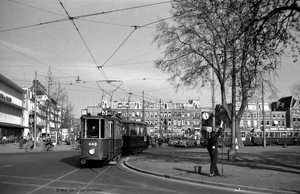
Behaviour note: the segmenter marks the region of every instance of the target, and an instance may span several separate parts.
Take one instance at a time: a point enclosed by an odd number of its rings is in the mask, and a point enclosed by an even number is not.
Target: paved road
[[[168,180],[135,172],[124,167],[122,162],[115,165],[102,166],[93,162],[89,166],[82,168],[79,164],[79,150],[68,150],[66,151],[9,153],[0,155],[0,194],[12,193],[16,194],[23,193],[33,194],[42,193],[113,193],[130,194],[134,193],[141,194],[164,193],[168,194],[181,193],[221,193],[228,194],[233,192],[233,190],[196,184],[190,184],[183,182],[172,180]]]

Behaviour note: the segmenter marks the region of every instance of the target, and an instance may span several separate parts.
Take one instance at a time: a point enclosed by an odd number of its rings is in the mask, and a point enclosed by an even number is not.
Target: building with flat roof
[[[17,138],[27,135],[25,129],[29,130],[28,129],[28,118],[24,117],[25,102],[24,104],[25,91],[19,86],[1,74],[0,75],[0,139],[1,141],[3,136],[6,136],[8,142],[13,142]]]

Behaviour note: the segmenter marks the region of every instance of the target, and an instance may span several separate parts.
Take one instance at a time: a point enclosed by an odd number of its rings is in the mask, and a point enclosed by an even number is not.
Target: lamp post
[[[47,138],[48,131],[48,129],[50,133],[50,86],[52,83],[51,77],[50,79],[49,77],[48,84],[48,91],[47,98],[48,96],[47,110],[46,125],[46,136]]]
[[[34,150],[36,150],[37,141],[35,140],[37,140],[36,133],[37,120],[36,115],[37,117],[36,113],[37,109],[36,104],[37,103],[36,100],[36,90],[37,86],[36,88],[37,80],[37,73],[35,70],[35,74],[34,87]]]

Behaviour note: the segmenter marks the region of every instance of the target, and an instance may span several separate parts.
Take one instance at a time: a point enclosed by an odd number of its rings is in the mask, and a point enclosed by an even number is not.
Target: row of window
[[[265,118],[271,118],[271,114],[272,116],[273,119],[278,118],[276,119],[285,118],[285,113],[267,113],[269,112],[265,113]],[[257,117],[261,117],[262,119],[263,115],[262,113],[257,113],[253,112],[255,113],[244,113],[243,116],[244,120],[246,118],[252,118],[256,119]]]
[[[298,137],[299,133],[300,132],[266,132],[265,135],[265,137]],[[249,132],[241,132],[241,136],[244,137],[248,137],[248,138],[253,136],[256,137],[262,137],[263,135],[263,133],[261,132],[253,132],[255,133]],[[231,132],[225,132],[225,137],[231,137]]]
[[[281,127],[285,127],[285,121],[281,120],[274,121],[266,120],[265,121],[265,126]],[[251,121],[245,120],[243,121],[241,121],[240,125],[243,127],[257,127],[257,122],[252,120]],[[262,126],[264,124],[263,121],[260,121],[260,125]],[[272,122],[272,126],[271,124]]]
[[[196,120],[192,121],[188,120],[173,120],[173,126],[178,126],[189,125],[187,126],[192,125],[200,125],[200,121]],[[172,120],[170,119],[168,120],[163,120],[161,121],[161,125],[166,125],[171,126],[172,124]],[[146,124],[152,125],[156,125],[160,122],[157,120],[148,120],[144,122],[148,123]]]
[[[177,117],[190,117],[192,116],[196,118],[200,118],[200,113],[194,113],[194,114],[187,112],[189,113],[174,112],[173,114],[170,112],[162,112],[161,115],[161,117],[172,117],[170,116]],[[128,113],[128,116],[133,117],[141,117],[143,116],[142,112],[133,112],[129,111],[131,112],[126,113],[128,112],[121,112],[122,116],[127,117],[127,115]],[[154,112],[152,111],[153,112],[146,111],[145,116],[148,117],[158,117],[159,113],[155,111]]]

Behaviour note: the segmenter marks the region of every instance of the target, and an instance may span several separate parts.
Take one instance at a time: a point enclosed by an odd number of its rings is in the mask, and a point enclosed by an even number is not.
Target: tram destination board
[[[108,111],[99,106],[91,106],[87,107],[87,113],[94,116],[101,115],[107,115]]]

